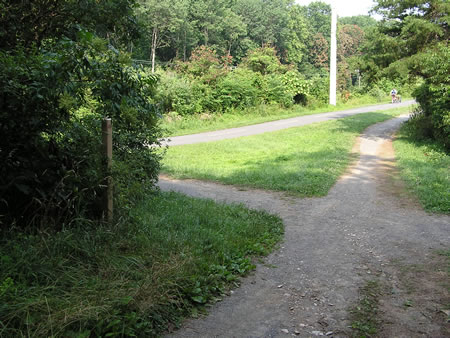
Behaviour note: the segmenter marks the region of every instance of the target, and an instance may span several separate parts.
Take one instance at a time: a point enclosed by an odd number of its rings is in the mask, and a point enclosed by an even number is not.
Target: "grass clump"
[[[370,337],[376,334],[379,326],[378,313],[378,308],[379,298],[381,294],[381,287],[377,281],[368,281],[359,291],[359,300],[357,305],[350,310],[352,321],[351,328],[355,330],[355,334],[352,336],[361,337]]]
[[[399,132],[394,144],[398,164],[401,170],[401,174],[409,188],[415,192],[425,210],[432,212],[437,212],[446,214],[450,214],[450,157],[443,146],[433,140],[424,138],[417,139],[412,129],[406,124]]]
[[[264,134],[227,140],[190,145],[170,147],[163,162],[163,171],[177,178],[193,178],[217,181],[225,183],[266,189],[291,192],[300,196],[324,196],[339,177],[346,169],[353,158],[351,150],[357,136],[369,125],[386,120],[405,111],[409,108],[402,108],[386,112],[361,114],[342,119],[336,120]]]
[[[341,110],[373,104],[380,102],[370,96],[364,96],[352,99],[347,102],[339,102],[336,106],[325,104],[310,106],[295,105],[289,108],[274,105],[262,104],[258,106],[245,109],[237,109],[224,113],[199,114],[183,115],[172,112],[165,115],[161,123],[162,128],[168,136],[178,136],[210,131],[244,126],[293,117],[309,115]],[[385,101],[389,102],[390,98],[386,96]]]
[[[176,325],[185,316],[193,315],[223,295],[229,287],[238,282],[238,277],[244,275],[254,268],[252,257],[267,254],[282,237],[283,229],[280,219],[262,212],[249,210],[239,205],[220,205],[208,200],[198,200],[173,193],[163,193],[145,201],[133,210],[133,222],[109,227],[96,224],[88,224],[54,233],[36,232],[27,234],[10,232],[2,235],[0,251],[0,336],[62,336],[66,337],[111,336],[155,336],[167,329],[169,323]]]

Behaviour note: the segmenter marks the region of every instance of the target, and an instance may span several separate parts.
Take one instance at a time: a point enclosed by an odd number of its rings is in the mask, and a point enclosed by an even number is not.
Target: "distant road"
[[[414,104],[415,100],[409,100],[401,103],[376,105],[340,111],[331,112],[297,117],[251,125],[247,126],[201,133],[189,135],[171,137],[166,141],[162,142],[163,145],[175,146],[180,145],[191,144],[221,140],[253,135],[306,125],[329,120],[342,118],[353,115],[370,112],[379,111],[408,106]]]

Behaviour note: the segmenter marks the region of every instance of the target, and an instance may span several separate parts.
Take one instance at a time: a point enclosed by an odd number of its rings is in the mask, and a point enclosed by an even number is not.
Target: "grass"
[[[143,202],[133,210],[133,223],[119,224],[112,229],[95,223],[55,233],[4,233],[1,239],[0,256],[0,337],[24,336],[35,337],[55,336],[74,337],[105,336],[155,336],[167,329],[169,325],[177,325],[181,318],[201,312],[207,304],[216,301],[231,287],[238,283],[238,277],[244,275],[254,267],[252,258],[267,254],[282,237],[283,229],[280,219],[262,212],[249,210],[239,205],[221,205],[208,200],[197,200],[173,193],[162,193]]]
[[[161,124],[162,127],[168,136],[177,136],[210,131],[243,126],[294,117],[347,109],[379,103],[381,102],[370,96],[365,96],[352,99],[345,103],[339,102],[334,106],[325,104],[315,107],[307,107],[296,105],[288,109],[280,107],[276,105],[263,105],[245,110],[221,114],[204,114],[188,116],[182,116],[170,114],[166,115]],[[390,97],[386,96],[382,103],[386,103],[390,102]]]
[[[223,182],[224,183],[265,189],[291,192],[299,196],[324,196],[339,177],[346,169],[353,158],[351,151],[356,137],[369,125],[386,120],[394,116],[406,112],[409,108],[402,108],[383,112],[361,114],[342,119],[336,120],[264,134],[228,140],[189,145],[170,147],[163,161],[163,171],[172,176],[179,178],[193,178]]]
[[[359,300],[357,305],[350,310],[352,322],[350,327],[358,332],[353,336],[360,337],[370,337],[376,334],[379,326],[378,309],[379,298],[381,294],[381,287],[377,281],[368,281],[364,286],[359,289]]]
[[[445,149],[435,142],[430,140],[420,141],[415,140],[408,126],[404,126],[400,131],[394,143],[394,147],[398,163],[401,170],[401,174],[408,186],[418,197],[425,210],[432,212],[437,212],[446,214],[450,214],[450,155],[446,153]]]

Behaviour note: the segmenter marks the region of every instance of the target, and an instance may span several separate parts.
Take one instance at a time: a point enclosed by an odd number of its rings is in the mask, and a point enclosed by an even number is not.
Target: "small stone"
[[[295,335],[299,335],[301,333],[297,330],[295,330],[294,333]]]
[[[286,334],[290,333],[289,332],[289,330],[285,329],[281,329],[282,332]]]
[[[330,331],[326,333],[326,336],[329,336],[333,334],[333,331]]]
[[[323,332],[319,331],[312,331],[311,334],[317,336],[323,336]]]
[[[300,323],[299,326],[301,327],[305,327],[308,325]]]
[[[276,287],[278,288],[282,288],[283,286],[283,284],[281,284]]]

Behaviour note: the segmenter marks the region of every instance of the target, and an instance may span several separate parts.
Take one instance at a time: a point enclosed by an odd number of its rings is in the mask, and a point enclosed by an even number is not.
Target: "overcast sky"
[[[368,15],[369,10],[374,4],[373,0],[319,0],[332,5],[336,8],[338,16],[342,17],[347,16],[364,15]],[[296,0],[296,4],[297,3],[301,5],[306,5],[315,0]]]

